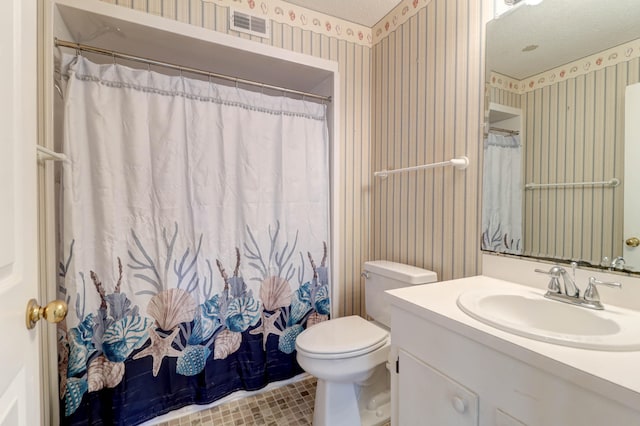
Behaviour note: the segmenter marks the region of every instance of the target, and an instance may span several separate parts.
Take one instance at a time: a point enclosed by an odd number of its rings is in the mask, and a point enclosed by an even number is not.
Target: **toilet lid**
[[[310,356],[325,357],[332,355],[355,356],[373,351],[387,342],[388,332],[382,328],[356,315],[329,320],[319,323],[307,329],[297,337],[296,344],[297,349],[304,352]]]

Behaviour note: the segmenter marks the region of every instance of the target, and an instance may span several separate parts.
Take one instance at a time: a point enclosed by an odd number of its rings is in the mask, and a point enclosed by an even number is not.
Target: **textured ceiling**
[[[546,0],[537,6],[523,6],[489,23],[487,27],[487,63],[489,69],[519,80],[638,38],[640,37],[640,0],[618,0],[614,1],[594,0]]]
[[[396,6],[401,0],[284,0],[289,3],[304,7],[308,9],[312,10],[342,19],[369,27],[372,27]]]

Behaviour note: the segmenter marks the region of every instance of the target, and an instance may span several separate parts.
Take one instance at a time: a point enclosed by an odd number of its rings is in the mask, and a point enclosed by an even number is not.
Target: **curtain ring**
[[[116,64],[116,59],[115,52],[112,52],[112,54],[113,64],[116,65],[117,63]]]

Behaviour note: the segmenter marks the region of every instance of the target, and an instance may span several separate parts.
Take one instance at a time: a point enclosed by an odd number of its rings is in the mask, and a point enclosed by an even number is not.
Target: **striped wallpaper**
[[[627,85],[640,81],[640,58],[627,61],[519,95],[496,88],[490,88],[491,101],[523,109],[524,182],[547,183],[609,180],[614,177],[621,179],[623,184],[614,188],[583,188],[524,191],[524,255],[529,256],[585,260],[598,265],[605,256],[610,258],[622,255],[623,228],[624,155],[624,91]]]
[[[499,88],[489,86],[489,100],[495,103],[515,108],[521,108],[522,96],[521,94],[513,92]],[[488,108],[488,103],[484,106]]]
[[[480,146],[483,102],[483,77],[484,22],[490,19],[492,0],[427,0],[419,11],[371,48],[273,21],[270,41],[228,30],[227,8],[218,4],[193,0],[102,0],[112,3],[287,49],[337,61],[340,68],[341,88],[340,195],[340,252],[339,315],[364,314],[364,281],[360,276],[362,264],[368,259],[386,259],[408,263],[436,271],[442,280],[477,274],[480,268],[479,227]],[[466,154],[472,163],[467,170],[439,169],[391,177],[386,180],[373,180],[373,169],[392,168],[445,160]]]
[[[533,91],[523,95],[524,139],[537,142],[526,144],[524,175],[526,182],[569,182],[609,180],[614,177],[624,180],[624,91],[627,86],[640,80],[640,59],[632,60]],[[579,188],[560,190],[530,190],[525,192],[525,253],[532,255],[587,260],[598,265],[604,256],[611,258],[622,255],[623,227],[623,185],[613,188]]]
[[[338,245],[341,255],[339,267],[340,275],[339,291],[340,305],[338,315],[361,314],[364,304],[363,282],[360,276],[362,264],[369,259],[370,196],[368,189],[370,185],[370,151],[371,57],[371,48],[273,21],[271,28],[271,38],[267,40],[228,30],[228,7],[199,0],[102,0],[108,3],[116,4],[228,34],[269,44],[278,47],[339,62],[341,101],[340,156],[342,163],[338,165],[342,182],[338,183],[341,208],[340,227],[343,231]]]
[[[396,168],[449,160],[453,156],[467,155],[471,164],[464,172],[448,167],[392,176],[384,180],[377,178],[372,184],[372,257],[409,263],[436,271],[441,281],[477,274],[481,267],[479,257],[479,214],[481,145],[484,97],[483,72],[484,25],[491,12],[490,2],[471,0],[432,0],[429,4],[373,48],[372,162],[374,170]]]

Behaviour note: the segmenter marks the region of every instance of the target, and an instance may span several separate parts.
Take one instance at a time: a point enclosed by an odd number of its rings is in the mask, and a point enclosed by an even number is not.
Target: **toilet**
[[[412,266],[388,261],[371,261],[364,264],[366,311],[373,321],[368,321],[356,315],[333,319],[319,323],[305,330],[296,338],[297,361],[305,371],[317,378],[317,386],[313,422],[313,426],[370,426],[381,425],[388,421],[390,416],[390,378],[387,366],[390,349],[390,308],[384,292],[390,289],[437,282],[437,273]]]

